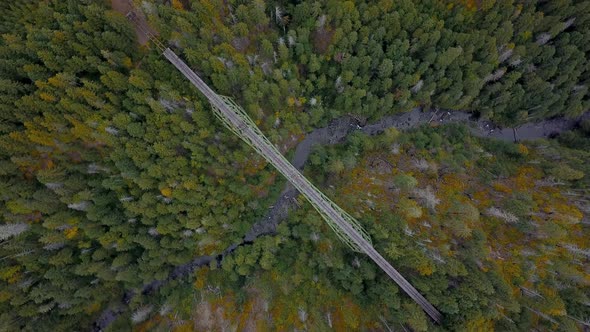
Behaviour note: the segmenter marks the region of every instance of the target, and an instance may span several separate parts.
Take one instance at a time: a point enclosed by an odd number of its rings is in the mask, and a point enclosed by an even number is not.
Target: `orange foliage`
[[[30,222],[38,222],[42,220],[43,218],[43,216],[41,212],[39,211],[35,211],[26,216],[26,220]]]
[[[328,240],[323,240],[321,241],[320,241],[317,247],[319,252],[322,253],[326,253],[331,251],[332,249],[332,245],[330,241]]]
[[[158,315],[156,315],[150,319],[147,320],[134,327],[133,331],[138,332],[150,331],[162,320],[162,316]]]
[[[489,207],[492,203],[489,193],[485,190],[480,190],[473,194],[473,198],[478,202],[481,207]]]
[[[312,33],[312,36],[314,48],[319,54],[325,54],[327,51],[331,43],[334,35],[334,31],[329,28],[321,28],[323,29],[318,29]]]
[[[328,302],[324,310],[325,313],[330,315],[332,324],[332,331],[338,331],[366,330],[370,327],[362,321],[364,317],[360,306],[355,303],[351,298],[346,297],[341,300],[340,299]]]
[[[211,255],[219,252],[224,249],[221,246],[219,240],[215,242],[207,243],[199,250],[198,254],[203,255]]]
[[[442,184],[440,188],[439,187],[439,192],[441,192],[441,196],[445,196],[450,195],[461,192],[465,190],[465,185],[464,180],[460,178],[458,174],[453,174],[449,173],[442,176]]]
[[[517,190],[524,191],[528,191],[535,187],[535,180],[540,179],[542,175],[541,171],[532,167],[528,166],[522,166],[518,169],[516,177],[513,180],[515,186]]]
[[[98,302],[94,302],[84,308],[84,312],[85,312],[90,315],[91,314],[98,311],[100,308],[100,303]]]
[[[0,290],[0,303],[3,303],[7,301],[12,298],[13,294],[9,292],[4,290]]]
[[[257,156],[253,157],[255,158],[248,158],[243,164],[242,162],[241,168],[245,174],[251,176],[255,175],[260,174],[260,171],[264,169],[266,165],[267,164],[265,160]]]
[[[450,1],[447,5],[447,9],[450,10],[454,8],[456,4],[460,5],[466,8],[470,11],[474,11],[478,10],[478,1],[476,0],[453,0],[455,1]]]

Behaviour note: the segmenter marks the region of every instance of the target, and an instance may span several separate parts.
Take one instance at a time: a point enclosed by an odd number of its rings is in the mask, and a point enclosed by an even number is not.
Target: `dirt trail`
[[[112,9],[120,13],[125,16],[134,9],[131,0],[111,0]],[[133,11],[136,13],[135,17],[139,24],[148,29],[152,34],[157,35],[156,31],[150,28],[144,15],[140,10]],[[141,45],[146,45],[149,40],[146,34],[139,28],[137,24],[134,24],[134,28],[137,38],[138,43]]]

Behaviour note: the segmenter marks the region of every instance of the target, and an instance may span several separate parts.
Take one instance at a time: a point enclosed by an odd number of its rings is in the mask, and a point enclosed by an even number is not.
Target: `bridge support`
[[[354,250],[366,254],[418,304],[422,307],[425,312],[436,322],[440,322],[442,316],[435,307],[431,304],[392,266],[373,248],[368,235],[354,219],[330,200],[312,184],[291,164],[284,157],[268,139],[262,134],[258,128],[242,109],[228,97],[219,96],[172,51],[167,47],[162,54],[209,100],[216,115],[228,128],[255,149],[259,153],[294,185],[320,213],[337,235]]]
[[[252,130],[267,143],[267,146],[272,147],[277,156],[281,157],[285,163],[290,163],[276,148],[259,129],[252,120],[240,106],[233,101],[230,97],[218,95],[227,107],[242,119],[248,128]],[[370,237],[357,220],[356,220],[327,197],[309,181],[305,178],[303,178],[306,185],[312,187],[324,201],[330,204],[357,232],[361,234],[365,241],[372,244]],[[235,127],[224,115],[221,110],[212,104],[212,108],[216,117],[231,131],[238,136],[272,164],[272,161],[267,158],[265,153],[260,148],[260,147],[250,140],[248,136],[244,134],[244,128]],[[348,245],[353,250],[360,253],[364,253],[362,249],[345,233],[340,229],[318,204],[308,198],[308,200],[320,214],[330,227],[334,231],[341,241]],[[300,193],[302,189],[298,182],[293,184]],[[288,175],[283,173],[284,177],[285,175],[288,179]],[[281,169],[277,169],[281,172]]]

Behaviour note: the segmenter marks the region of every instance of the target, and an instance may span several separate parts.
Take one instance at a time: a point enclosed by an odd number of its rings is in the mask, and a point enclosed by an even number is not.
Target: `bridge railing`
[[[369,236],[356,220],[328,198],[310,182],[291,164],[285,158],[258,128],[241,107],[234,102],[231,98],[218,95],[172,51],[164,46],[149,30],[138,21],[136,15],[132,14],[127,17],[138,24],[138,28],[145,34],[171,63],[196,87],[205,95],[211,104],[215,114],[228,128],[252,147],[282,174],[303,194],[340,238],[355,251],[365,253],[409,295],[435,322],[440,322],[442,317],[439,311],[429,302],[394,268],[373,248]]]
[[[288,160],[284,157],[260,130],[253,121],[239,105],[234,102],[232,98],[225,96],[217,95],[223,100],[227,107],[241,118],[247,126],[249,130],[251,130],[266,143],[266,147],[273,150],[278,157],[282,159],[284,163],[290,164]],[[333,202],[304,177],[300,177],[300,181],[304,181],[307,185],[315,190],[322,200],[330,204],[343,218],[347,222],[369,243],[372,243],[370,236],[357,220],[355,219]],[[231,131],[243,140],[254,149],[270,163],[274,163],[260,146],[251,141],[248,135],[244,135],[244,128],[236,128],[226,117],[220,109],[213,105],[212,106],[215,116]],[[355,251],[362,253],[363,251],[345,232],[344,233],[315,201],[307,199],[321,215],[338,237],[342,241]],[[297,181],[291,183],[301,192],[301,187]],[[290,174],[282,174],[288,178]],[[276,168],[280,171],[282,169]]]

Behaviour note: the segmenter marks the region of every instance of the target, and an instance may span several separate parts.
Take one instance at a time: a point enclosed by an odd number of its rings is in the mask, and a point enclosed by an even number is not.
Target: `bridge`
[[[440,323],[442,316],[438,310],[431,304],[392,266],[373,247],[369,236],[356,220],[328,198],[309,181],[284,157],[259,129],[243,109],[230,98],[216,94],[194,71],[169,48],[165,47],[161,42],[146,29],[143,29],[147,36],[162,53],[166,59],[178,69],[209,101],[216,117],[223,122],[225,126],[247,143],[272,165],[310,202],[340,239],[349,246],[352,250],[366,254],[409,296],[436,322]],[[126,16],[133,21],[135,16],[132,11]]]

